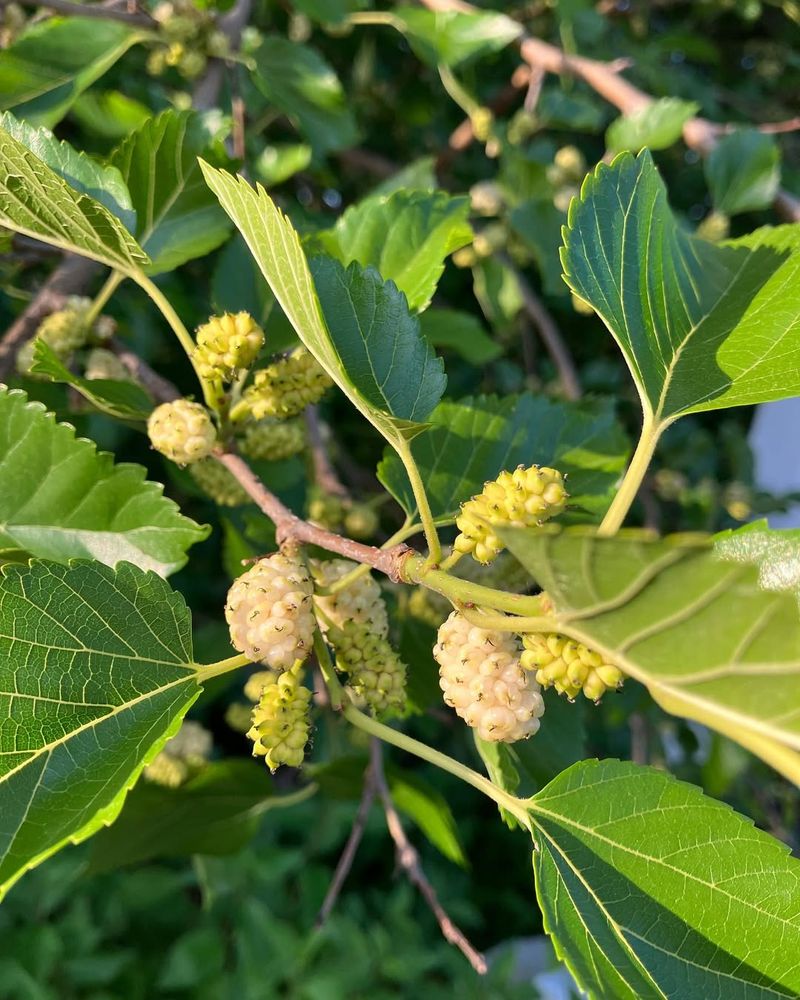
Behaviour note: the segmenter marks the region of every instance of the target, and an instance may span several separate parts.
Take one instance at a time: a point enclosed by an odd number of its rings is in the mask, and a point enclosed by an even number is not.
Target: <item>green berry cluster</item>
[[[185,721],[176,735],[169,740],[144,771],[145,779],[155,784],[173,788],[178,787],[202,769],[208,761],[212,750],[212,737],[210,732],[197,722]]]
[[[283,420],[268,418],[246,422],[238,432],[237,437],[239,448],[244,455],[255,460],[272,461],[280,461],[302,452],[306,445],[306,433],[303,421],[297,417]]]
[[[349,685],[357,699],[374,713],[403,712],[406,701],[406,666],[385,638],[369,625],[350,620],[340,627],[328,630],[328,637],[335,651],[337,669],[349,676]]]
[[[217,442],[217,434],[209,412],[201,405],[185,399],[178,399],[161,405],[153,410],[148,420],[148,432],[152,446],[171,460],[181,465],[187,465],[205,458],[210,454]]]
[[[189,473],[200,488],[212,499],[221,506],[232,507],[242,506],[250,502],[250,497],[237,480],[222,464],[212,457],[208,457],[192,463],[189,467]]]
[[[537,682],[544,688],[553,687],[572,701],[582,690],[587,698],[595,702],[599,701],[607,690],[619,688],[623,681],[623,675],[617,667],[607,662],[601,654],[556,632],[550,633],[531,633],[523,636],[524,650],[521,657],[522,667],[535,672]]]
[[[175,67],[184,78],[191,80],[199,76],[205,69],[209,57],[225,58],[230,53],[229,41],[225,33],[217,29],[214,16],[207,10],[196,5],[190,0],[162,0],[155,8],[152,15],[158,25],[159,43],[149,54],[147,62],[147,71],[154,76],[162,75],[168,67]]]
[[[236,379],[252,365],[264,343],[263,331],[246,310],[236,313],[226,313],[221,316],[213,316],[197,329],[196,338],[197,346],[193,354],[194,365],[199,375],[210,380],[230,382]]]
[[[310,707],[312,692],[301,684],[302,666],[297,664],[263,687],[258,702],[253,711],[251,727],[247,735],[253,742],[253,755],[264,757],[267,765],[273,773],[281,764],[299,768],[303,761],[310,731]]]
[[[372,503],[355,501],[337,494],[317,490],[311,493],[307,509],[308,519],[314,523],[331,531],[343,532],[353,539],[364,540],[372,538],[380,526],[380,519],[377,511]]]
[[[496,480],[486,483],[483,492],[463,504],[456,522],[459,532],[453,546],[461,553],[471,553],[479,563],[490,563],[505,546],[493,528],[499,526],[529,527],[539,525],[562,512],[566,507],[568,496],[564,484],[564,478],[558,470],[534,465],[527,468],[521,466],[512,472],[503,471]]]
[[[333,382],[311,354],[303,348],[297,348],[288,354],[255,373],[254,383],[246,392],[244,398],[252,417],[258,420],[268,417],[284,419],[298,415],[306,407],[319,401]]]
[[[92,331],[88,316],[92,304],[91,299],[74,296],[68,299],[65,307],[50,314],[42,320],[33,338],[24,345],[17,354],[16,362],[18,370],[21,374],[29,374],[33,360],[36,341],[41,341],[47,344],[62,361],[68,362],[74,352],[86,344]]]

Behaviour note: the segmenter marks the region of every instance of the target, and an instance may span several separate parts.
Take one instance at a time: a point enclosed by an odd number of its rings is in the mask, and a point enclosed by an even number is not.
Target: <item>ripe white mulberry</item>
[[[315,595],[315,602],[320,612],[320,628],[325,631],[332,627],[341,629],[349,622],[368,626],[372,632],[382,638],[388,636],[388,616],[379,585],[369,573],[361,576],[338,592],[328,596]],[[326,561],[313,560],[311,565],[316,584],[321,587],[329,587],[346,575],[357,568],[358,564],[347,559],[334,559]]]
[[[186,465],[207,457],[213,449],[217,440],[217,434],[209,412],[201,405],[185,399],[178,399],[161,405],[153,410],[148,421],[148,433],[152,444],[155,449],[180,465]]]
[[[477,561],[485,564],[491,562],[504,547],[504,543],[492,529],[496,526],[528,527],[538,525],[561,513],[565,509],[568,496],[564,486],[564,478],[558,470],[534,465],[527,468],[521,466],[512,472],[504,471],[496,480],[486,483],[483,491],[462,505],[456,524],[460,532],[453,545],[457,551],[472,554]]]
[[[587,698],[596,702],[610,689],[618,688],[623,682],[623,675],[617,667],[605,661],[601,654],[556,632],[550,633],[530,633],[523,636],[524,650],[521,659],[523,667],[535,673],[537,682],[544,688],[553,686],[558,693],[574,699],[581,690]]]
[[[350,620],[341,628],[329,629],[328,638],[335,651],[337,669],[349,676],[349,685],[356,697],[374,713],[381,714],[391,710],[401,712],[405,708],[406,692],[406,666],[384,636],[372,630],[371,626]]]
[[[440,666],[440,683],[445,701],[484,740],[499,742],[516,742],[537,733],[544,707],[539,685],[520,663],[520,648],[516,637],[508,632],[482,629],[469,623],[459,612],[453,612],[439,628],[438,641],[434,648],[434,656]]]
[[[310,725],[309,712],[312,692],[300,683],[301,668],[299,665],[279,675],[277,679],[263,688],[258,703],[253,710],[252,725],[247,735],[254,743],[253,752],[254,756],[264,756],[266,763],[273,772],[282,764],[298,768],[302,764],[309,737]]]
[[[239,448],[244,455],[255,460],[279,461],[297,454],[304,450],[306,443],[305,426],[299,418],[283,420],[272,418],[265,418],[260,420],[246,423],[238,433]]]
[[[196,339],[197,345],[192,359],[198,372],[203,378],[231,381],[248,368],[255,360],[264,342],[264,333],[248,312],[226,313],[221,316],[213,316],[197,330]]]
[[[318,402],[328,388],[332,385],[332,381],[312,355],[303,348],[298,348],[255,373],[253,385],[246,392],[244,397],[254,418],[275,417],[284,419],[299,414],[306,406]]]
[[[189,468],[190,474],[200,488],[212,499],[221,506],[235,507],[247,504],[252,500],[237,480],[222,464],[212,457],[207,457],[191,464]]]
[[[261,662],[276,670],[289,670],[297,660],[304,660],[311,650],[315,625],[313,611],[311,578],[301,562],[280,552],[262,559],[235,581],[229,591],[225,611],[233,646],[255,662]]]

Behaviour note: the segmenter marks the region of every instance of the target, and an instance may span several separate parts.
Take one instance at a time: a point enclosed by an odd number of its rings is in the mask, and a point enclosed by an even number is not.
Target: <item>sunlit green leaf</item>
[[[774,137],[752,129],[742,129],[722,138],[710,153],[705,162],[706,175],[714,206],[717,211],[730,215],[767,208],[774,200],[780,181],[780,151]]]
[[[609,151],[613,154],[627,150],[638,152],[645,147],[655,150],[665,149],[677,141],[681,136],[684,125],[700,110],[697,103],[669,97],[657,100],[629,115],[621,116],[611,123],[606,134],[606,144]]]
[[[499,51],[518,38],[522,30],[517,22],[502,14],[488,12],[436,11],[399,5],[392,12],[393,21],[398,29],[407,36],[412,47],[419,58],[434,66],[442,62],[452,67],[464,62]]]

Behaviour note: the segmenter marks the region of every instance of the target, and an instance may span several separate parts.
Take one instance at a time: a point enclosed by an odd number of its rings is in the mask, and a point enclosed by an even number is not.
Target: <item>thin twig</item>
[[[358,810],[353,822],[349,836],[338,862],[330,885],[315,922],[315,926],[318,930],[324,925],[333,909],[353,864],[359,846],[362,839],[366,824],[376,793],[372,761],[365,772],[362,795]]]
[[[14,0],[20,5],[26,7],[48,9],[59,13],[73,16],[112,20],[146,28],[154,28],[157,24],[148,13],[132,13],[123,10],[119,10],[100,4],[87,4],[76,2],[72,0]]]
[[[384,809],[388,831],[395,844],[398,864],[412,884],[418,889],[436,918],[444,938],[461,951],[478,974],[485,975],[488,970],[486,959],[470,942],[445,911],[434,888],[428,880],[421,866],[418,853],[408,838],[393,802],[383,770],[381,741],[373,737],[370,742],[373,779]]]
[[[113,336],[110,341],[109,346],[137,382],[144,387],[157,402],[161,403],[171,401],[180,397],[180,392],[170,381],[164,378],[152,369],[147,363],[131,350],[127,346],[120,338]]]
[[[306,408],[305,418],[308,440],[316,483],[323,492],[344,498],[349,498],[349,492],[339,478],[330,460],[323,437],[323,433],[319,418],[319,411],[317,405],[311,405]]]
[[[528,281],[515,267],[506,255],[500,254],[502,261],[515,275],[522,298],[525,311],[538,330],[543,343],[557,370],[564,394],[570,400],[579,400],[582,394],[581,386],[576,366],[555,322],[547,309]]]

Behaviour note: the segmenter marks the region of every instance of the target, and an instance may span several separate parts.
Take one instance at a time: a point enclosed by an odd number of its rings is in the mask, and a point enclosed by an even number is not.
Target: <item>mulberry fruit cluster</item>
[[[374,713],[401,712],[405,709],[406,675],[406,666],[384,636],[372,629],[369,625],[350,620],[340,628],[329,629],[328,637],[335,651],[337,669],[348,675],[350,687],[357,699]]]
[[[88,298],[74,296],[69,298],[65,307],[46,316],[39,325],[33,338],[24,345],[17,354],[16,364],[20,374],[29,374],[33,361],[35,345],[38,340],[47,344],[61,360],[66,362],[74,352],[85,345],[91,333],[91,328],[87,320],[88,314],[92,304]]]
[[[472,625],[459,612],[453,612],[439,628],[438,639],[433,651],[440,668],[440,684],[445,701],[484,740],[498,742],[514,742],[527,738],[537,732],[544,707],[539,685],[521,665],[519,644],[511,633],[480,628]]]
[[[271,418],[263,419],[246,423],[238,433],[238,442],[241,452],[252,460],[279,461],[300,453],[305,448],[306,442],[305,428],[303,422],[297,418],[282,420]]]
[[[212,380],[232,381],[252,365],[264,343],[264,333],[247,311],[211,317],[208,322],[198,328],[196,336],[197,346],[193,355],[194,366],[202,377]]]
[[[505,546],[493,529],[497,526],[529,527],[539,525],[565,510],[568,497],[564,484],[564,478],[558,470],[534,465],[528,468],[520,467],[512,472],[503,471],[496,480],[486,483],[483,492],[463,504],[456,522],[459,532],[454,544],[456,551],[472,554],[477,561],[484,564],[491,562]]]
[[[247,734],[254,744],[253,751],[254,756],[264,756],[266,764],[273,772],[281,765],[296,767],[302,765],[310,731],[310,705],[312,692],[300,683],[301,666],[297,665],[264,686],[252,715],[252,726]]]
[[[190,475],[201,489],[220,506],[234,507],[244,505],[250,502],[250,497],[237,480],[222,464],[212,457],[207,457],[191,464],[189,468]]]
[[[186,465],[204,458],[210,454],[217,441],[217,434],[209,412],[201,405],[185,399],[178,399],[174,401],[162,404],[152,411],[148,421],[148,433],[152,444],[155,449],[180,465]]]
[[[605,661],[601,654],[559,633],[531,633],[523,636],[524,649],[521,660],[524,668],[535,672],[537,682],[544,688],[553,687],[560,693],[573,700],[582,690],[587,698],[596,702],[610,689],[618,688],[623,682],[623,675],[617,667]]]
[[[162,0],[151,13],[158,25],[161,43],[149,53],[146,70],[153,76],[161,75],[167,67],[175,67],[186,79],[194,79],[206,69],[208,55],[224,59],[229,53],[229,44],[227,36],[215,26],[214,18],[208,11],[197,6],[190,0]]]
[[[94,348],[87,355],[84,371],[85,378],[91,380],[109,380],[129,382],[135,381],[130,372],[119,358],[113,352],[103,348]]]
[[[301,562],[280,552],[260,560],[234,582],[228,593],[225,611],[233,646],[255,662],[261,662],[276,670],[289,670],[297,660],[304,661],[311,650],[315,625],[313,610],[311,578]]]
[[[178,787],[205,766],[211,754],[213,742],[211,733],[197,722],[185,721],[175,736],[169,740],[144,771],[144,777],[152,783],[173,788]]]
[[[378,583],[369,574],[365,574],[337,592],[329,596],[315,595],[315,602],[319,612],[320,626],[325,632],[330,628],[342,629],[349,623],[367,626],[373,634],[385,639],[388,634],[388,616]],[[358,564],[346,559],[335,559],[326,561],[313,560],[312,565],[313,576],[318,587],[327,588],[341,579],[356,568]]]
[[[307,406],[318,402],[333,382],[308,351],[303,348],[298,348],[255,373],[254,383],[246,392],[244,398],[253,417],[260,420],[265,417],[289,418],[298,414]]]

